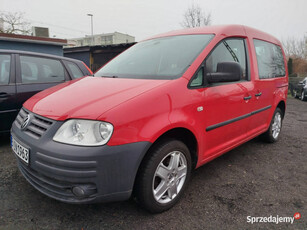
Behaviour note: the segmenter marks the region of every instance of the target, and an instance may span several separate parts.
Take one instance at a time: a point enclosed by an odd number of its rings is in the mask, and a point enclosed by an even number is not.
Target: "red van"
[[[261,134],[265,141],[274,142],[278,140],[285,112],[288,84],[286,61],[280,42],[270,35],[249,27],[236,25],[188,29],[166,33],[140,42],[127,50],[108,63],[95,73],[95,77],[86,77],[61,84],[41,92],[25,102],[11,129],[12,139],[12,148],[17,158],[19,169],[28,182],[41,192],[52,198],[69,203],[87,203],[126,200],[133,194],[144,207],[151,212],[162,212],[173,206],[180,198],[188,183],[192,170],[251,139]]]

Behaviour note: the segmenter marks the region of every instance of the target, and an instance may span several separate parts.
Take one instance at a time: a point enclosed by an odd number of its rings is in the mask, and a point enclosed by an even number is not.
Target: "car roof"
[[[278,39],[271,35],[262,31],[247,26],[241,25],[216,25],[214,26],[210,26],[191,28],[179,30],[172,31],[154,36],[147,39],[146,40],[152,39],[155,38],[173,36],[181,35],[202,34],[212,34],[216,35],[235,36],[249,36],[253,38],[270,42],[280,45],[281,45],[280,41]]]
[[[39,56],[43,57],[59,59],[64,60],[75,62],[82,62],[82,61],[75,59],[65,57],[61,56],[54,55],[43,53],[34,52],[18,50],[14,50],[0,49],[0,53],[18,54],[23,54],[35,56]]]

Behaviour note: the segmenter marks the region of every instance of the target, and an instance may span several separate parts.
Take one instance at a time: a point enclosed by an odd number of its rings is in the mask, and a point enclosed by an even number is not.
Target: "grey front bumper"
[[[64,123],[56,121],[39,139],[34,138],[22,131],[14,121],[11,131],[12,136],[22,145],[30,149],[30,157],[28,166],[18,158],[18,166],[21,172],[28,182],[41,192],[50,197],[68,203],[88,203],[118,201],[128,199],[131,195],[136,174],[142,159],[152,143],[148,142],[139,142],[116,146],[109,146],[87,147],[70,145],[54,142],[52,139],[56,131]],[[75,195],[71,190],[75,187],[80,187],[88,189],[88,195],[81,197]]]

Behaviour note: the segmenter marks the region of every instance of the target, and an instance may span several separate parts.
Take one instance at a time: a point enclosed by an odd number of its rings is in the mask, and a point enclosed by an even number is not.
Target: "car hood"
[[[65,120],[70,118],[93,119],[97,119],[100,115],[117,106],[135,97],[140,95],[169,81],[170,80],[155,80],[112,78],[90,77],[85,77],[80,79],[64,83],[43,91],[35,95],[25,102],[24,107],[29,110],[37,114],[56,120]]]

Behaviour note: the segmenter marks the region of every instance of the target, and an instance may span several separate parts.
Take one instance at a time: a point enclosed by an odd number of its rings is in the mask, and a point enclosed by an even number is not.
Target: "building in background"
[[[89,46],[109,45],[113,45],[127,43],[134,43],[136,38],[130,35],[117,32],[113,32],[115,33],[97,34],[92,36],[88,36],[81,38],[77,38],[69,39],[68,42],[68,46],[72,47]]]
[[[36,52],[50,54],[54,55],[63,56],[63,46],[67,45],[67,40],[63,39],[59,39],[43,37],[32,36],[24,35],[10,34],[4,33],[0,33],[0,49],[3,49],[18,50]]]
[[[43,27],[39,27],[35,26],[35,28],[33,25],[32,30],[32,34],[33,36],[42,37],[47,37],[48,39],[49,35],[49,28]]]
[[[110,60],[122,52],[130,47],[136,43],[134,42],[130,43],[113,44],[109,45],[92,46],[72,47],[68,47],[64,48],[64,55],[65,57],[74,58],[82,61],[94,72],[109,61]]]

